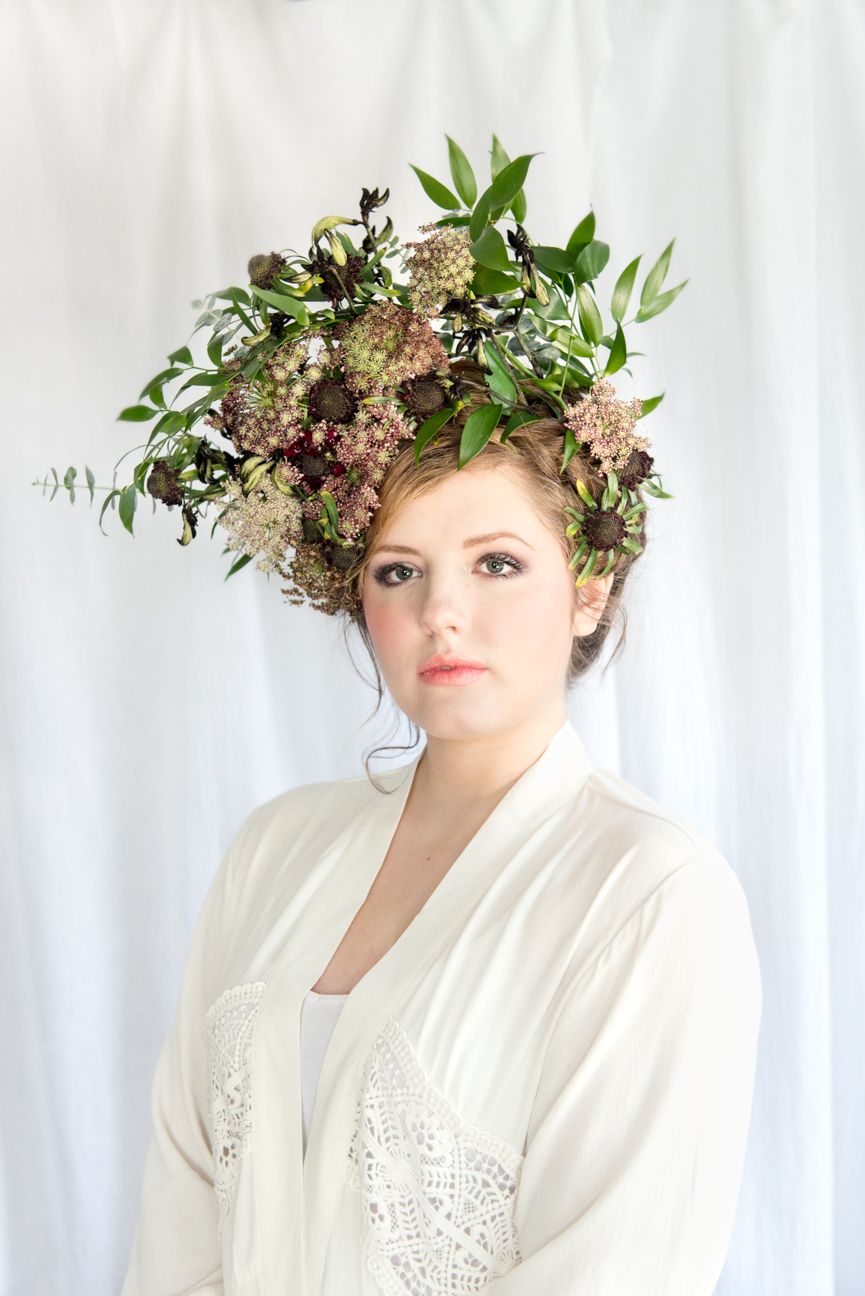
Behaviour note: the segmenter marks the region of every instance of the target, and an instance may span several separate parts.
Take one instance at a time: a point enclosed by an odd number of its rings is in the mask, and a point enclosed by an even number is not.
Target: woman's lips
[[[486,667],[456,667],[451,669],[435,668],[419,675],[423,682],[436,686],[461,685],[469,684],[486,673]]]

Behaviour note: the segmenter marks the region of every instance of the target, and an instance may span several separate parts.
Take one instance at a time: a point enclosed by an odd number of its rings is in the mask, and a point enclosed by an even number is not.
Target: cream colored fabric
[[[239,1296],[450,1296],[484,1290],[494,1296],[709,1296],[720,1273],[732,1226],[748,1130],[762,992],[746,897],[733,870],[708,840],[612,772],[594,767],[568,719],[541,756],[510,789],[400,938],[344,999],[324,1056],[304,1160],[299,1016],[302,1005],[369,890],[396,828],[418,759],[381,777],[392,791],[379,793],[364,777],[298,787],[256,808],[244,823],[212,883],[195,929],[176,1016],[153,1081],[153,1135],[146,1163],[140,1212],[123,1296],[223,1293]]]
[[[300,1052],[303,1134],[303,1148],[305,1153],[321,1070],[328,1045],[340,1010],[348,995],[342,994],[321,994],[310,990],[303,1001],[301,1015]]]

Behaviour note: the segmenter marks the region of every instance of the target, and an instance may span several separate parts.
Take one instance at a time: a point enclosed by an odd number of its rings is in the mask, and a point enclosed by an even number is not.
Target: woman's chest
[[[447,874],[476,829],[476,823],[449,823],[446,835],[422,830],[419,825],[408,817],[400,826],[364,901],[354,916],[322,973],[311,988],[319,994],[347,994],[382,959],[420,913]]]

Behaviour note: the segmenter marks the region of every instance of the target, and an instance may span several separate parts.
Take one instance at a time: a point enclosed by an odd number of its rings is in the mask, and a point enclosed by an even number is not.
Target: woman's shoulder
[[[759,994],[759,972],[746,892],[732,863],[707,834],[611,770],[595,768],[574,803],[574,821],[568,834],[572,847],[566,852],[572,863],[569,897],[579,934],[565,983],[580,982],[590,974],[601,984],[618,967],[625,976],[639,963],[644,972],[652,963],[671,976],[697,976],[700,968],[711,974],[746,977],[748,995]]]
[[[377,787],[366,774],[301,783],[280,792],[255,805],[247,814],[237,834],[254,846],[259,839],[286,837],[295,840],[304,833],[337,834],[371,802],[398,786],[407,765],[375,774]]]
[[[649,903],[669,902],[669,907],[711,910],[715,906],[747,912],[747,897],[737,872],[718,844],[686,817],[676,813],[611,769],[595,768],[586,783],[586,798],[581,801],[580,841],[588,842],[596,874],[593,880],[601,907],[605,898],[610,907],[609,922],[621,922]]]

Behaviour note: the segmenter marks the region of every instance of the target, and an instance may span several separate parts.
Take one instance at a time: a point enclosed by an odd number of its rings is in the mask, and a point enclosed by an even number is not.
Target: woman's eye
[[[487,554],[480,560],[480,565],[490,564],[500,569],[488,572],[487,575],[494,579],[509,579],[517,572],[523,570],[523,565],[519,560],[508,554]],[[402,563],[392,563],[383,566],[375,571],[375,578],[379,583],[389,586],[408,583],[407,579],[401,579],[390,580],[389,576],[393,573],[411,573],[414,569],[411,565]],[[501,570],[502,566],[511,568],[510,572]]]

